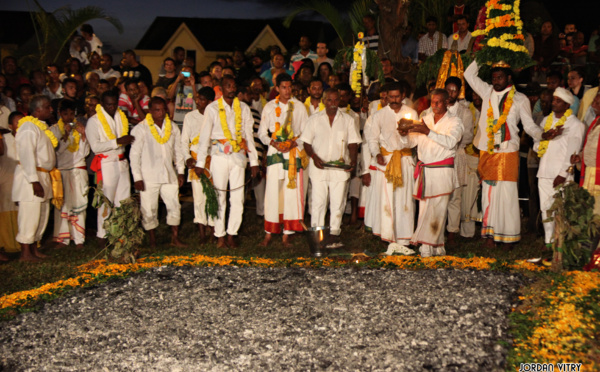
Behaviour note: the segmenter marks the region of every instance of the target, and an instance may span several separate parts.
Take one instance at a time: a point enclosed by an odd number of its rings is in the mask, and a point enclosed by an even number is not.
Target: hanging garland
[[[226,114],[224,106],[224,101],[222,97],[218,100],[219,115],[220,119],[221,127],[226,138],[230,143],[235,153],[240,151],[243,139],[242,138],[242,119],[241,108],[239,100],[236,96],[233,101],[233,109],[235,117],[235,134],[236,136],[234,140],[228,126]]]
[[[67,150],[73,153],[77,152],[79,148],[80,140],[81,136],[79,132],[76,130],[72,130],[71,132],[73,136],[74,141],[69,144],[67,148]],[[62,136],[64,136],[66,132],[65,129],[65,124],[62,118],[58,121],[58,123],[57,124]]]
[[[488,139],[488,153],[493,155],[494,151],[495,145],[494,135],[505,126],[507,117],[513,103],[513,98],[516,91],[515,87],[513,85],[509,92],[506,100],[501,114],[496,123],[494,125],[494,115],[491,100],[489,102],[489,106],[487,112],[487,128],[486,128]]]
[[[106,135],[109,140],[113,140],[117,138],[115,134],[108,123],[103,111],[102,107],[99,103],[96,107],[96,111],[98,119],[100,122]],[[126,116],[121,109],[117,109],[121,119],[122,125],[122,136],[128,135],[129,129],[129,124]]]
[[[307,110],[307,112],[310,116],[311,98],[312,97],[309,97],[305,100],[304,104]],[[319,112],[323,110],[324,110],[325,107],[322,101],[319,101],[319,104],[317,110]]]
[[[24,117],[18,121],[17,131],[25,122],[31,122],[35,124],[50,140],[54,148],[56,148],[58,144],[58,140],[54,134],[49,130],[47,125],[36,118],[32,116],[27,116],[25,117]]]
[[[167,143],[170,138],[172,130],[172,123],[167,113],[164,120],[165,122],[165,132],[163,138],[159,135],[152,116],[149,112],[146,116],[146,120],[149,126],[152,135],[159,144],[163,144]]]
[[[539,144],[538,153],[537,153],[539,158],[542,158],[546,152],[548,148],[549,142],[551,140],[541,140]],[[568,109],[559,120],[556,124],[554,128],[558,128],[564,125],[568,117],[572,115],[572,110]],[[548,117],[545,123],[544,128],[544,132],[548,132],[552,127],[553,122],[554,118],[554,111]]]

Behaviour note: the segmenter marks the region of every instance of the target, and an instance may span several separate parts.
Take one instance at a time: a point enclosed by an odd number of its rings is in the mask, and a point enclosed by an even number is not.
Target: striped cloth
[[[257,150],[258,159],[262,159],[265,150],[265,146],[261,141],[258,135],[258,133],[260,125],[261,117],[260,113],[256,109],[251,107],[251,111],[253,119],[254,119],[253,130],[253,135],[255,144],[256,152]]]

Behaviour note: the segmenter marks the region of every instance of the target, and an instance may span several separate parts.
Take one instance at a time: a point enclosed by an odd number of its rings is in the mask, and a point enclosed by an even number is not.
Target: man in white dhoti
[[[130,181],[129,166],[124,154],[126,146],[132,143],[136,139],[129,132],[129,124],[125,115],[118,107],[118,95],[112,91],[102,93],[101,104],[96,107],[96,114],[88,119],[86,126],[86,136],[92,150],[96,154],[89,168],[96,173],[96,181],[99,187],[107,198],[116,207],[120,206],[121,201],[130,197]],[[106,231],[103,223],[110,213],[110,207],[106,204],[98,207],[98,226],[97,235],[100,247],[104,248]]]
[[[132,131],[132,135],[137,139],[131,146],[130,156],[131,166],[135,189],[140,192],[140,206],[142,217],[142,226],[149,234],[150,247],[156,247],[155,229],[159,226],[158,215],[158,204],[159,194],[167,209],[167,223],[171,228],[171,246],[186,247],[178,238],[178,231],[180,220],[179,188],[183,186],[185,166],[181,146],[181,136],[178,126],[171,121],[167,114],[167,105],[165,100],[160,97],[154,97],[149,101],[150,113],[146,115],[145,119],[136,125]]]
[[[189,171],[188,178],[188,182],[191,182],[194,202],[194,223],[198,224],[200,242],[205,242],[207,238],[212,235],[212,227],[214,223],[213,219],[208,217],[206,213],[206,197],[199,177],[194,170],[199,150],[198,149],[200,133],[204,123],[204,115],[206,107],[214,100],[215,94],[214,90],[210,87],[204,87],[199,89],[196,98],[196,107],[197,109],[187,114],[184,118],[181,136],[181,147],[186,165]],[[209,169],[209,160],[205,168]]]
[[[571,165],[571,155],[578,154],[581,150],[585,133],[585,125],[578,119],[576,114],[569,107],[576,101],[572,93],[563,88],[559,87],[553,92],[552,113],[541,122],[545,133],[562,128],[562,134],[550,140],[535,141],[534,148],[540,158],[540,162],[537,175],[540,200],[540,206],[543,221],[548,218],[548,210],[553,204],[557,186],[573,180],[573,174],[569,174],[568,170]],[[544,241],[547,247],[551,247],[555,223],[554,221],[543,222],[544,230]]]
[[[292,97],[292,78],[288,75],[284,73],[277,75],[276,88],[279,94],[276,99],[267,103],[263,110],[259,132],[259,137],[262,143],[268,144],[265,198],[265,237],[261,245],[268,246],[273,234],[279,234],[283,232],[283,246],[290,246],[289,237],[296,231],[303,231],[302,224],[304,213],[304,190],[306,186],[304,182],[304,169],[308,164],[308,158],[304,150],[302,142],[299,138],[303,131],[308,115],[301,102]]]
[[[237,89],[234,77],[230,75],[226,75],[221,79],[222,97],[208,105],[205,111],[205,123],[200,134],[198,159],[196,165],[196,172],[203,172],[210,149],[211,161],[211,171],[214,185],[218,192],[218,216],[215,222],[215,235],[218,239],[217,248],[238,247],[234,238],[237,234],[242,221],[244,196],[244,181],[246,164],[249,158],[251,169],[251,174],[254,179],[259,173],[258,158],[253,139],[253,120],[250,108],[236,97]],[[227,229],[225,227],[226,191],[229,184],[229,202],[231,206]]]
[[[458,100],[462,85],[461,79],[454,77],[449,77],[445,83],[445,88],[449,96],[448,113],[459,118],[463,127],[463,135],[456,150],[455,163],[455,168],[458,177],[459,187],[452,192],[448,206],[447,228],[448,234],[448,243],[452,244],[456,236],[460,231],[462,195],[467,182],[467,156],[464,148],[473,141],[473,118],[472,114],[467,107],[460,102]]]
[[[18,222],[18,232],[16,239],[21,245],[20,261],[37,261],[45,256],[38,251],[37,244],[42,238],[47,225],[50,209],[50,199],[54,197],[54,189],[59,186],[55,181],[56,171],[60,180],[60,172],[55,169],[56,160],[55,153],[55,148],[58,144],[57,134],[50,130],[44,121],[52,117],[53,110],[49,99],[45,96],[37,95],[32,98],[29,106],[33,116],[26,116],[19,121],[16,137],[17,160],[18,164],[15,170],[14,181],[12,191],[12,200],[19,203]]]
[[[417,119],[417,112],[408,106],[401,103],[404,98],[404,90],[401,83],[386,83],[387,95],[386,100],[388,105],[378,111],[372,116],[370,128],[365,132],[365,138],[368,142],[370,154],[376,161],[371,179],[373,189],[370,201],[380,208],[370,213],[369,220],[373,233],[386,242],[397,243],[404,246],[408,245],[414,231],[414,223],[415,203],[413,197],[413,188],[414,160],[412,156],[412,150],[406,141],[402,140],[398,132],[398,122],[403,118]]]
[[[315,227],[324,225],[329,198],[330,222],[330,233],[334,236],[339,236],[341,232],[341,222],[344,211],[347,192],[347,187],[351,172],[356,168],[358,148],[361,140],[353,118],[338,108],[339,102],[339,92],[335,89],[328,89],[324,95],[325,110],[311,116],[308,121],[300,138],[303,143],[307,154],[311,158],[309,172],[312,188],[311,200],[312,204],[311,225]],[[340,162],[351,166],[347,170],[325,167]]]
[[[61,173],[64,193],[64,202],[61,209],[55,209],[54,228],[53,240],[61,246],[68,246],[71,240],[75,243],[77,248],[82,248],[85,241],[85,229],[86,211],[88,203],[88,194],[89,179],[87,171],[86,158],[90,151],[90,147],[85,135],[85,127],[79,122],[75,122],[76,104],[72,101],[64,99],[59,102],[59,122],[53,126],[54,131],[60,133],[60,139],[56,154],[57,166]]]
[[[8,115],[7,119],[8,129],[0,128],[0,144],[2,148],[0,159],[0,246],[7,252],[20,252],[20,245],[16,240],[16,236],[18,232],[18,206],[12,199],[12,190],[15,173],[15,169],[18,163],[15,136],[19,120],[25,116],[21,113],[16,111]],[[8,261],[8,257],[0,252],[0,261]]]
[[[521,223],[517,184],[519,160],[519,120],[523,125],[524,130],[535,140],[540,140],[543,130],[532,121],[529,99],[524,94],[517,92],[512,83],[512,72],[506,63],[500,62],[492,66],[492,85],[486,83],[478,77],[479,69],[475,60],[464,73],[464,77],[472,88],[483,100],[480,118],[474,144],[480,151],[480,158],[478,168],[482,181],[482,238],[486,239],[486,248],[493,248],[496,243],[517,243],[520,239]]]
[[[409,130],[401,124],[398,130],[403,140],[411,147],[417,146],[419,160],[414,175],[415,180],[414,197],[420,201],[418,223],[411,240],[412,245],[421,244],[420,251],[422,257],[427,257],[433,255],[445,255],[444,240],[444,227],[446,222],[447,208],[451,193],[458,187],[457,175],[453,165],[457,146],[463,134],[463,127],[458,118],[447,112],[448,94],[445,89],[435,89],[431,95],[431,104],[432,112],[423,117],[422,122],[411,126],[409,136],[407,136]]]

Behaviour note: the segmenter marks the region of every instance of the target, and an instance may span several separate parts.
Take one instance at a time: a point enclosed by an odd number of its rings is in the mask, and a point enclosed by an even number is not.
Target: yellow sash
[[[305,151],[306,150],[298,151],[298,147],[293,147],[289,152],[288,176],[289,181],[287,187],[294,190],[297,186],[296,182],[297,172],[297,168],[296,159],[298,156],[301,160],[302,169],[306,169],[308,165],[309,159]]]
[[[55,168],[49,171],[45,169],[40,167],[36,167],[36,170],[42,172],[49,174],[51,179],[52,185],[53,196],[52,203],[57,209],[61,209],[63,205],[64,201],[63,186],[61,174],[59,170]]]
[[[380,151],[383,156],[387,156],[391,154],[392,156],[386,167],[385,176],[388,181],[392,183],[394,188],[403,186],[402,169],[402,165],[401,160],[403,156],[412,156],[412,149],[408,149],[396,150],[392,152],[387,151],[384,147],[380,147]]]
[[[478,171],[483,181],[505,181],[516,182],[518,181],[519,159],[519,152],[501,153],[496,153],[490,154],[486,151],[480,151],[480,158],[478,166]]]
[[[204,170],[204,174],[208,177],[210,178],[210,173],[207,171],[210,169],[211,157],[209,154],[206,158]],[[190,180],[199,180],[199,178],[195,172],[194,169],[190,169],[189,172],[189,176]],[[198,154],[193,151],[191,151],[192,158],[197,161],[197,155]]]

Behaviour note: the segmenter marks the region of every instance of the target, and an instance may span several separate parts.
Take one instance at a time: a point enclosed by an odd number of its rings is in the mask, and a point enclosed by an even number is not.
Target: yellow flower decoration
[[[115,134],[112,131],[103,112],[102,107],[99,103],[96,107],[97,116],[101,124],[106,135],[109,140],[113,140],[117,138]],[[122,122],[122,136],[128,135],[129,128],[129,124],[126,116],[122,110],[116,109],[119,114]]]
[[[233,103],[233,109],[235,116],[235,124],[236,136],[234,140],[228,126],[224,105],[224,101],[222,97],[218,99],[219,114],[221,125],[224,135],[229,142],[232,146],[234,152],[239,152],[241,148],[242,140],[242,116],[240,103],[238,98],[234,98]]]
[[[459,37],[458,33],[454,33],[456,34],[453,34],[453,40],[457,41],[459,38]]]
[[[506,100],[504,105],[504,109],[497,121],[494,125],[494,117],[492,104],[490,99],[489,106],[487,112],[487,128],[486,128],[488,139],[488,153],[493,154],[494,152],[494,136],[502,127],[506,123],[506,119],[511,108],[513,103],[513,98],[516,91],[514,85],[509,92]]]
[[[31,122],[35,124],[50,140],[54,148],[56,148],[58,144],[58,140],[54,134],[49,130],[47,125],[36,118],[32,116],[27,116],[25,117],[24,117],[18,121],[17,131],[25,122]]]
[[[163,144],[167,143],[170,138],[172,131],[172,123],[169,118],[168,113],[165,117],[165,132],[163,137],[160,137],[156,128],[152,115],[149,112],[146,116],[146,120],[149,126],[151,134],[156,140],[159,144]]]
[[[80,140],[81,136],[79,132],[76,130],[72,130],[71,133],[73,137],[73,141],[68,145],[67,150],[73,153],[77,152],[79,148]],[[66,135],[65,134],[65,124],[61,117],[57,124],[62,136]]]
[[[310,116],[311,97],[309,97],[305,100],[304,104],[307,110],[307,112]],[[325,107],[322,101],[320,101],[318,106],[318,110],[316,111],[320,111],[324,110]]]
[[[541,140],[539,145],[538,152],[538,157],[541,159],[546,152],[549,144],[549,140]],[[568,117],[572,115],[572,110],[568,109],[559,120],[556,124],[554,128],[558,128],[564,125]],[[554,118],[554,111],[548,117],[545,123],[544,128],[544,132],[548,132],[552,127],[553,122]]]
[[[193,138],[189,145],[189,147],[194,146],[192,145],[197,145],[199,142],[199,135],[197,135],[197,136]]]

